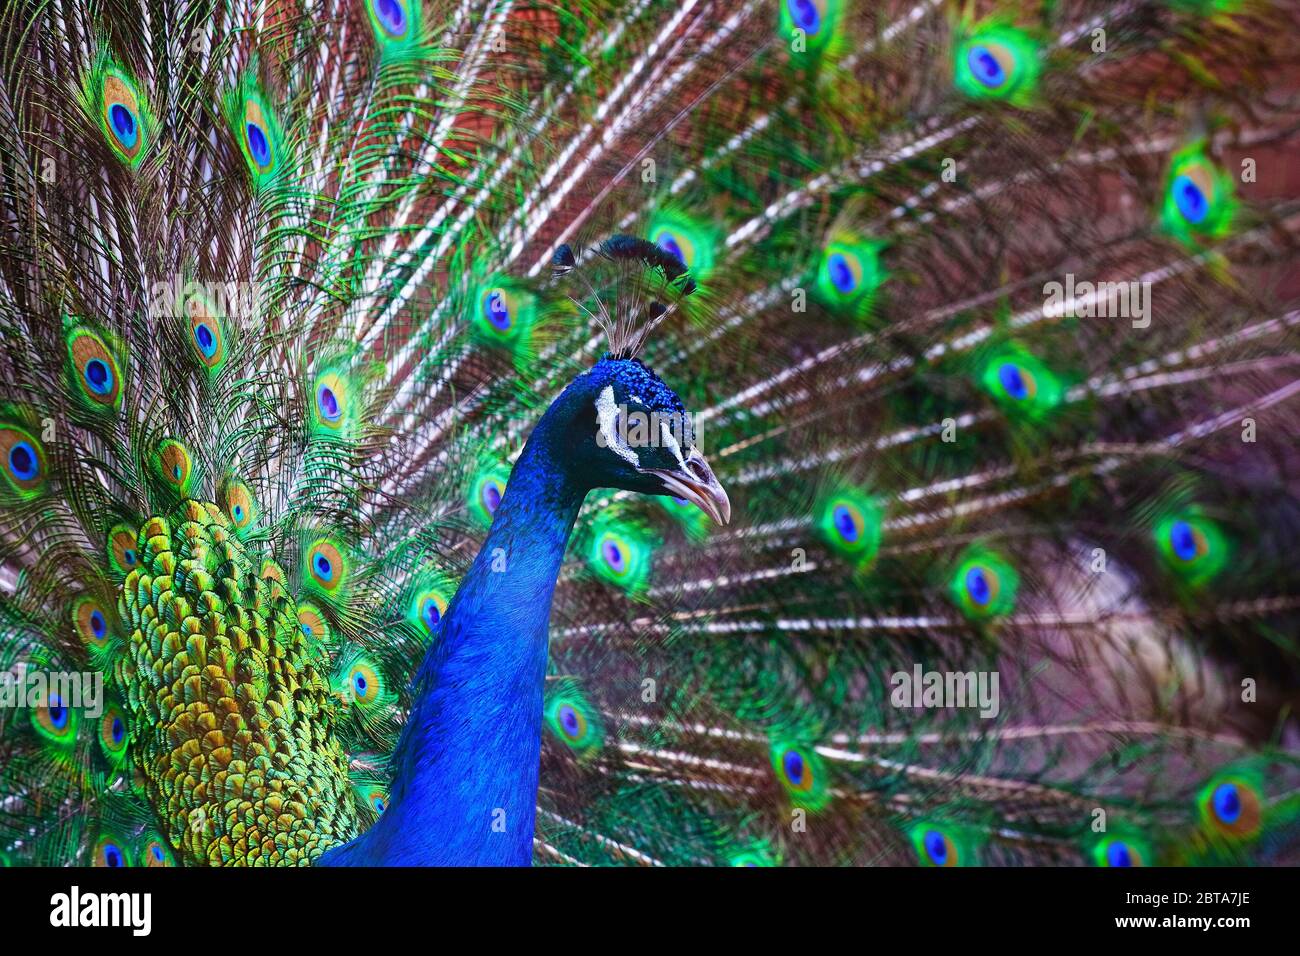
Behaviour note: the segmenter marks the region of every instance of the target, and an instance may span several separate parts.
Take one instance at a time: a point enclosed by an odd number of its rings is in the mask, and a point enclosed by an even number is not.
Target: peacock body
[[[17,865],[768,864],[1162,864],[1294,861],[1300,793],[1297,377],[1294,5],[1243,0],[1076,0],[1040,4],[587,0],[575,6],[419,0],[18,0],[0,13],[0,670],[0,862]]]

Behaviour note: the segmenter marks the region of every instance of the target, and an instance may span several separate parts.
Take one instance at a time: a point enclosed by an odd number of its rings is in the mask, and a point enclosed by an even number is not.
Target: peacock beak
[[[679,469],[647,469],[646,473],[656,475],[663,483],[666,493],[694,504],[707,514],[719,525],[725,525],[730,522],[731,508],[728,496],[716,478],[712,470],[698,450],[693,449]]]

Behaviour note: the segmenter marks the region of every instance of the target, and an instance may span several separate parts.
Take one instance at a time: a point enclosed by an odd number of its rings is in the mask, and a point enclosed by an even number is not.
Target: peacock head
[[[552,260],[554,278],[566,285],[575,308],[604,328],[611,350],[593,367],[577,377],[548,411],[547,418],[561,419],[567,447],[564,458],[587,488],[617,488],[637,493],[670,496],[698,507],[720,525],[730,521],[730,501],[698,448],[698,433],[681,399],[637,355],[652,330],[674,312],[697,287],[682,258],[647,240],[629,235],[615,235],[589,246],[560,245]]]
[[[556,401],[547,416],[559,419],[569,445],[564,457],[574,473],[590,488],[613,488],[637,493],[669,496],[694,504],[721,525],[730,521],[731,508],[728,496],[697,446],[697,433],[681,399],[651,369],[635,358],[625,359],[606,356],[590,369],[578,376]]]

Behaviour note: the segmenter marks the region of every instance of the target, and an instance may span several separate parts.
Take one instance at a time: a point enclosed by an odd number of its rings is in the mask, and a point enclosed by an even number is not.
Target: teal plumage
[[[43,701],[13,696],[0,708],[0,861],[15,864],[305,864],[360,836],[330,860],[658,865],[1275,863],[1296,861],[1298,652],[1295,243],[1293,8],[1265,2],[1000,5],[590,1],[562,10],[507,1],[11,3],[0,16],[0,666],[14,695],[55,674],[71,678]],[[730,499],[730,526],[644,482],[599,473],[587,386],[604,375],[651,408],[692,413],[690,436]],[[440,680],[485,678],[455,655],[455,635],[503,633],[526,617],[542,640],[522,664],[525,739],[499,762],[474,749],[510,686],[484,679],[482,708],[434,713]],[[476,843],[440,857],[438,801],[514,828],[508,861]],[[499,607],[488,533],[529,553],[530,592],[555,603]],[[511,474],[534,434],[571,457]],[[427,822],[410,844],[391,845],[384,817]],[[504,803],[481,803],[483,766],[506,782]],[[422,746],[448,756],[443,778],[420,776]],[[655,424],[639,440],[668,455]]]

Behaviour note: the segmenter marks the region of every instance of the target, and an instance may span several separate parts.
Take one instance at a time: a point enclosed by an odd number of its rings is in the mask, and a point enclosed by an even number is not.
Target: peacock
[[[1300,10],[1281,0],[575,0],[13,0],[0,18],[0,865],[1110,866],[1295,863],[1300,842],[1300,466],[1296,34]]]

